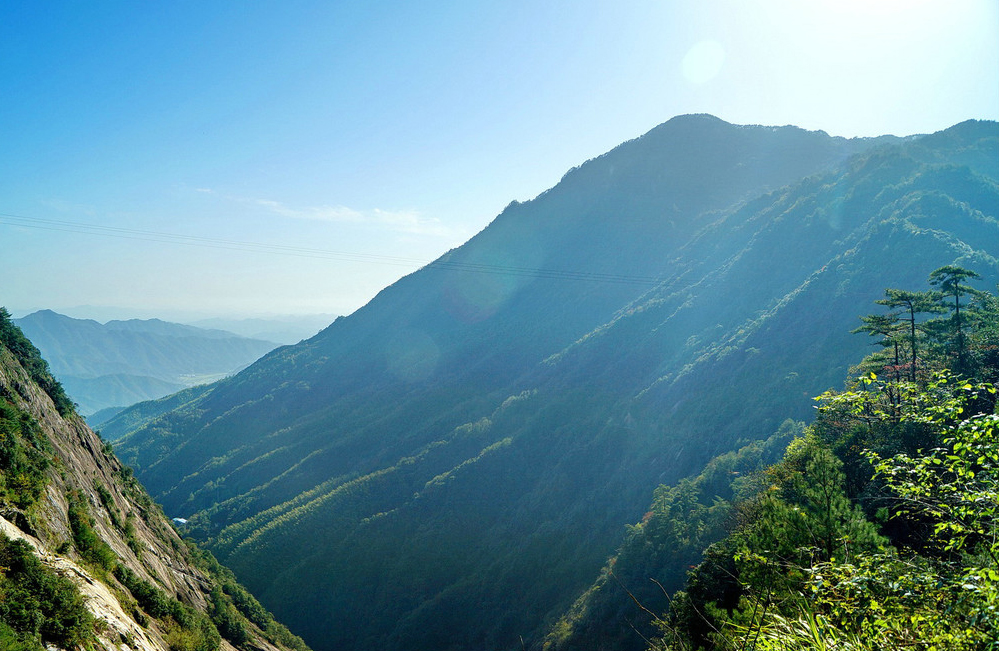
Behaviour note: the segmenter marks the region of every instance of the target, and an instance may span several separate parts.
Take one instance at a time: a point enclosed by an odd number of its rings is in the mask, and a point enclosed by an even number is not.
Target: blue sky
[[[383,287],[479,232],[510,200],[528,200],[556,183],[565,171],[681,113],[706,112],[738,124],[796,125],[844,136],[926,133],[972,118],[999,120],[999,4],[992,0],[730,0],[576,0],[480,2],[258,2],[6,2],[0,6],[0,302],[17,313],[41,307],[67,311],[82,305],[125,310],[115,314],[172,318],[353,311]]]

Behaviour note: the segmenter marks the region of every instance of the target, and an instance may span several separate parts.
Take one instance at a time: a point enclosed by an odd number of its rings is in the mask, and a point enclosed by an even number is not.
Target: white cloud
[[[452,237],[455,231],[436,218],[426,218],[417,211],[387,211],[379,209],[375,209],[370,212],[375,221],[389,226],[397,231],[413,234],[428,235],[444,237]]]
[[[418,210],[386,210],[378,208],[366,210],[358,210],[344,206],[328,206],[292,207],[277,201],[266,199],[240,200],[252,203],[272,213],[286,218],[330,222],[363,224],[386,227],[393,232],[440,237],[450,237],[454,235],[453,229],[449,228],[438,219],[425,217]]]
[[[196,193],[208,194],[247,206],[251,206],[270,214],[289,219],[351,224],[378,228],[400,234],[452,239],[465,237],[466,233],[461,229],[453,228],[435,217],[428,217],[417,210],[390,210],[379,208],[360,210],[341,205],[294,206],[272,199],[247,197],[224,194],[209,188],[193,188]]]
[[[277,215],[293,219],[339,222],[360,222],[365,221],[364,216],[361,212],[342,206],[328,206],[293,208],[277,201],[265,199],[254,199],[249,201]]]

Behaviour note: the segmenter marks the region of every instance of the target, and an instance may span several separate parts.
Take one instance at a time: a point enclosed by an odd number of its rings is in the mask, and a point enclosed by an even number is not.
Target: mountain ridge
[[[656,484],[678,479],[741,441],[766,438],[788,417],[808,418],[812,396],[840,383],[849,365],[863,355],[864,343],[843,333],[886,285],[912,286],[934,268],[955,261],[976,267],[990,282],[999,277],[999,199],[995,171],[999,139],[996,123],[964,123],[930,137],[849,141],[792,128],[739,127],[696,115],[672,121],[567,173],[561,183],[530,202],[512,204],[481,233],[301,344],[276,351],[187,404],[123,435],[117,447],[170,512],[190,516],[190,532],[210,545],[269,604],[321,650],[389,645],[417,648],[518,648],[586,587]],[[657,283],[606,282],[606,278],[658,278]],[[605,283],[567,277],[586,272]],[[727,397],[763,394],[753,402]]]
[[[137,402],[165,396],[192,385],[214,381],[239,370],[279,345],[271,342],[252,340],[220,330],[210,330],[153,319],[112,320],[103,324],[89,319],[76,319],[48,310],[39,310],[14,321],[40,349],[57,377],[61,380],[84,415],[89,416],[109,407],[121,408]]]

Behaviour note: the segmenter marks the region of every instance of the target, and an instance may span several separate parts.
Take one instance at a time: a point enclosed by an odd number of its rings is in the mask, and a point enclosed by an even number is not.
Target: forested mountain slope
[[[738,127],[707,116],[685,116],[568,173],[559,185],[530,202],[512,205],[473,240],[387,289],[365,307],[300,345],[278,350],[229,380],[124,436],[116,447],[171,515],[191,516],[192,528],[263,600],[316,648],[512,649],[539,639],[544,627],[588,585],[656,485],[695,473],[713,456],[773,433],[784,419],[809,417],[812,396],[841,382],[847,367],[863,355],[865,343],[846,333],[885,285],[908,285],[931,269],[957,260],[995,282],[999,252],[998,130],[994,123],[971,122],[922,138],[849,141],[792,128]]]
[[[205,329],[153,319],[115,320],[102,324],[92,320],[72,318],[49,310],[40,310],[14,321],[39,349],[82,413],[87,417],[101,410],[114,407],[122,408],[141,401],[162,397],[193,385],[214,381],[243,368],[277,346],[271,342],[244,338],[225,331]]]
[[[904,648],[993,649],[999,644],[999,619],[995,607],[999,586],[999,547],[994,534],[999,516],[999,414],[995,413],[999,373],[999,298],[965,284],[974,271],[947,265],[932,272],[925,287],[888,288],[854,335],[874,335],[877,346],[853,371],[846,390],[819,395],[818,419],[808,427],[786,421],[776,435],[714,458],[698,476],[658,487],[642,520],[629,528],[624,543],[569,611],[554,624],[540,647],[548,651],[674,651],[755,649],[788,651],[843,647],[859,651]]]
[[[130,472],[84,423],[34,347],[0,307],[0,649],[32,651],[52,648],[160,651],[212,651],[219,649],[273,651],[308,648],[278,623],[217,562],[201,550],[184,543]]]

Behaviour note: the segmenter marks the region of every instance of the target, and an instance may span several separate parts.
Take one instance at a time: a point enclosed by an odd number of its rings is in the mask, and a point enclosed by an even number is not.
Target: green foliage
[[[954,369],[963,374],[966,370],[966,352],[965,333],[967,316],[962,323],[961,302],[961,296],[981,297],[982,293],[965,284],[965,280],[981,277],[977,272],[954,265],[947,265],[934,270],[929,277],[930,284],[940,288],[941,302],[953,300],[953,308],[944,330],[948,332],[948,351],[956,357]],[[948,301],[947,308],[951,308]]]
[[[209,603],[209,613],[211,620],[222,637],[236,645],[245,643],[250,637],[249,631],[243,618],[241,618],[230,598],[226,596],[219,586],[214,586],[210,594]]]
[[[969,376],[975,377],[981,381],[995,383],[999,382],[999,296],[984,293],[977,298],[969,315],[971,324],[968,334],[968,352]]]
[[[5,623],[0,622],[0,649],[7,651],[41,651],[45,648],[31,636],[24,634],[20,634]]]
[[[166,639],[170,651],[217,651],[221,644],[221,637],[208,617],[199,611],[184,607],[180,612],[180,619],[169,618],[165,623],[167,632]]]
[[[292,633],[283,625],[275,621],[272,614],[268,611],[237,581],[231,570],[221,565],[210,552],[196,545],[191,540],[185,540],[191,561],[197,567],[208,574],[216,585],[213,589],[211,597],[211,617],[222,636],[232,641],[248,636],[248,629],[233,609],[258,627],[269,641],[299,651],[311,651],[302,639]]]
[[[125,539],[126,543],[136,556],[137,558],[141,558],[144,549],[141,543],[137,537],[134,522],[134,513],[128,512],[122,532]]]
[[[46,471],[50,464],[49,455],[50,447],[47,440],[43,437],[37,424],[29,414],[20,411],[5,399],[0,398],[0,501],[11,503],[19,508],[26,509],[34,505],[42,494],[47,483]]]
[[[737,648],[748,639],[739,633],[765,615],[791,616],[803,605],[802,593],[808,582],[811,569],[835,559],[851,558],[877,549],[883,542],[874,527],[846,497],[842,464],[812,433],[791,443],[781,462],[767,472],[771,482],[755,499],[744,504],[742,510],[743,523],[718,550],[727,568],[722,574],[716,574],[717,556],[696,569],[699,585],[678,598],[683,604],[672,616],[666,632],[676,635],[678,629],[680,642],[672,641],[677,649],[710,645],[721,648]],[[695,618],[706,620],[699,624]]]
[[[14,324],[8,311],[0,306],[0,343],[10,351],[30,376],[50,397],[61,415],[66,416],[74,412],[74,406],[61,385],[50,372],[47,362],[42,358],[40,352],[24,335],[20,329]]]
[[[695,599],[679,594],[664,637],[658,642],[662,648],[683,649],[709,644],[721,649],[742,648],[751,639],[755,649],[853,648],[999,649],[999,545],[994,536],[999,524],[999,419],[994,413],[975,413],[968,408],[995,394],[994,384],[976,384],[941,375],[921,389],[904,386],[901,412],[874,397],[878,392],[855,390],[826,397],[826,409],[847,410],[873,423],[901,428],[912,422],[936,429],[941,446],[915,454],[897,453],[888,457],[869,452],[882,498],[892,504],[893,519],[929,523],[934,538],[916,552],[878,539],[857,512],[847,516],[845,496],[825,491],[837,461],[822,451],[804,465],[804,474],[763,495],[754,507],[750,520],[726,542],[741,595],[737,605],[729,597],[725,606],[719,592],[729,580],[723,579],[712,591],[700,589]],[[789,449],[783,465],[795,465],[794,458],[807,441]],[[789,487],[798,497],[799,508],[786,508]],[[830,537],[829,514],[841,523]],[[796,524],[811,510],[811,523],[804,528]],[[692,612],[709,622],[707,629],[693,621]],[[695,576],[704,576],[708,568],[702,564]],[[861,529],[851,534],[847,522]]]
[[[676,650],[703,648],[787,650],[806,649],[999,649],[999,416],[995,414],[997,388],[993,383],[964,379],[938,368],[952,361],[968,376],[996,377],[995,324],[996,304],[990,295],[961,286],[960,281],[976,275],[957,266],[938,269],[930,279],[943,290],[933,299],[952,313],[944,322],[951,335],[925,327],[929,353],[934,341],[946,343],[943,354],[921,356],[918,375],[913,366],[899,373],[902,349],[915,349],[915,321],[909,321],[908,340],[893,315],[865,317],[861,331],[882,337],[882,346],[894,349],[884,378],[869,370],[848,391],[823,393],[819,415],[808,436],[789,445],[784,460],[766,473],[773,483],[741,507],[744,522],[726,540],[710,549],[682,592],[675,595],[669,617],[659,621],[663,634],[651,647]],[[882,304],[929,312],[930,296],[891,290]],[[960,296],[975,297],[962,322],[958,316]],[[878,535],[871,520],[876,520],[887,538]],[[954,302],[951,308],[939,298],[950,296]],[[865,502],[866,514],[856,503]]]
[[[854,331],[882,337],[877,343],[887,349],[883,353],[869,356],[858,369],[865,374],[873,372],[895,382],[906,379],[913,383],[926,380],[933,370],[946,367],[966,375],[974,375],[989,364],[983,357],[985,350],[994,352],[999,340],[995,334],[996,302],[990,294],[967,285],[964,281],[981,277],[977,272],[954,265],[947,265],[934,270],[927,280],[939,290],[922,292],[894,289],[885,289],[886,298],[874,302],[892,308],[901,308],[903,312],[892,312],[862,316],[863,325]],[[944,314],[939,317],[927,319],[919,315]]]
[[[40,650],[44,641],[65,648],[74,648],[94,641],[94,620],[84,605],[84,598],[74,584],[41,564],[27,543],[0,535],[0,648]]]
[[[123,529],[123,524],[119,512],[111,494],[105,486],[95,479],[94,482],[94,488],[102,505],[108,513],[110,519],[116,528]]]
[[[972,592],[980,607],[975,613],[976,620],[987,622],[994,632],[999,633],[999,542],[995,534],[999,529],[999,414],[966,413],[966,406],[977,401],[981,393],[996,395],[996,385],[959,382],[955,386],[944,376],[937,383],[952,386],[952,398],[937,404],[920,404],[905,417],[931,424],[942,432],[942,446],[915,457],[903,454],[884,459],[875,454],[871,455],[878,475],[897,498],[894,517],[927,518],[934,524],[933,533],[943,551],[964,555],[966,563],[962,570],[966,589]]]
[[[148,615],[162,622],[167,632],[168,647],[173,651],[216,651],[220,644],[219,632],[208,617],[170,597],[154,585],[140,578],[125,566],[119,564],[114,570],[113,575],[131,594],[138,606]],[[132,611],[138,622],[143,619],[142,614]]]
[[[113,571],[114,576],[131,594],[135,599],[139,607],[149,615],[157,619],[162,619],[168,616],[176,616],[181,608],[180,604],[150,583],[141,579],[125,566],[118,564]]]
[[[999,522],[999,418],[995,414],[969,413],[966,406],[976,403],[981,393],[995,394],[994,385],[957,382],[943,375],[905,402],[902,420],[928,424],[940,431],[942,446],[916,455],[901,453],[885,458],[872,452],[869,456],[893,506],[894,519],[925,519],[932,523],[935,545],[921,554],[885,546],[877,553],[827,561],[809,568],[806,596],[798,614],[762,615],[737,630],[761,637],[760,649],[828,648],[810,646],[817,634],[833,649],[838,642],[859,649],[909,648],[970,650],[999,648],[999,544],[995,536]],[[868,398],[856,392],[847,392],[838,399],[864,405]]]
[[[625,541],[618,552],[603,569],[597,581],[552,628],[541,647],[546,650],[573,649],[641,649],[643,638],[654,635],[655,613],[666,609],[668,595],[682,587],[690,567],[700,562],[705,548],[723,538],[737,523],[737,503],[756,492],[765,479],[760,472],[780,458],[788,442],[803,432],[804,424],[788,420],[767,441],[755,441],[739,449],[716,457],[695,477],[686,478],[671,486],[663,485],[656,489],[649,510],[638,524],[629,527]]]
[[[157,510],[154,502],[135,477],[130,466],[122,463],[118,475],[122,487],[125,492],[139,508],[142,519],[148,522],[152,514]]]
[[[123,519],[110,491],[102,485],[99,481],[95,480],[94,485],[95,490],[113,525],[119,530],[129,547],[136,555],[141,557],[143,550],[142,546],[137,538],[133,521],[135,515],[131,512]]]
[[[907,314],[908,332],[904,332],[910,355],[907,361],[907,369],[903,366],[899,357],[899,336],[904,334],[897,327],[884,328],[881,334],[890,338],[895,350],[896,379],[902,379],[898,376],[904,370],[911,381],[915,382],[916,378],[920,345],[918,334],[922,334],[922,329],[917,329],[917,314],[940,312],[939,295],[933,292],[917,292],[890,288],[885,290],[886,298],[874,302],[892,308],[903,308]],[[898,314],[893,312],[893,316],[879,317],[894,320],[893,327],[897,322]],[[879,315],[873,315],[866,317],[862,317],[866,325],[868,319],[878,319]]]
[[[69,503],[68,518],[75,547],[82,557],[94,568],[103,571],[109,571],[115,569],[117,562],[117,557],[113,551],[98,535],[94,528],[94,521],[88,510],[85,496],[78,491],[71,491],[67,497]]]

